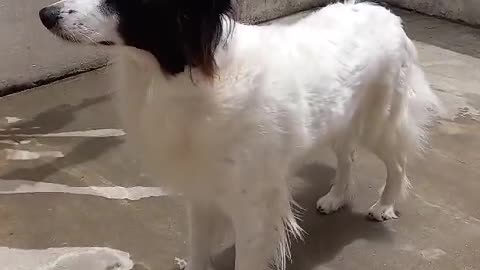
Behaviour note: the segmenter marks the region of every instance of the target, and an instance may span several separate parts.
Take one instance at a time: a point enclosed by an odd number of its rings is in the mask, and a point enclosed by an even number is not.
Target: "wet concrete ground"
[[[76,270],[174,270],[174,259],[186,257],[186,233],[184,203],[181,197],[165,195],[126,153],[122,131],[116,119],[112,102],[114,89],[110,88],[106,76],[109,70],[105,69],[0,99],[0,270],[36,269],[49,270],[71,269]],[[375,201],[385,175],[380,162],[364,152],[358,156],[355,171],[358,193],[352,208],[330,216],[316,215],[314,204],[317,198],[327,192],[335,171],[332,155],[328,152],[318,164],[308,165],[299,173],[305,182],[296,197],[305,209],[303,225],[308,234],[305,241],[293,246],[294,261],[289,270],[403,270],[407,269],[468,270],[480,269],[480,115],[480,30],[402,11],[397,11],[403,16],[410,36],[416,40],[422,63],[434,88],[446,105],[448,114],[434,130],[431,148],[424,158],[412,161],[409,173],[415,187],[408,199],[400,204],[401,219],[385,223],[372,223],[365,219],[366,210]],[[220,270],[232,269],[231,249],[219,257],[217,265]]]

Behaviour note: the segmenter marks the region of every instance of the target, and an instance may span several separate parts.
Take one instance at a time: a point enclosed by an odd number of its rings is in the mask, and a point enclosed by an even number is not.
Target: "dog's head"
[[[43,25],[56,35],[68,41],[86,44],[128,46],[147,51],[155,57],[165,73],[173,75],[184,71],[186,67],[196,67],[206,75],[213,75],[215,68],[214,52],[222,38],[224,28],[223,19],[228,17],[232,12],[231,0],[63,0],[42,9],[39,13]]]

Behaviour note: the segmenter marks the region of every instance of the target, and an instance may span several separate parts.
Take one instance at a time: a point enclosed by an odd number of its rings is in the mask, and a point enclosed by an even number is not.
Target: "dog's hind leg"
[[[415,76],[414,70],[410,69],[405,65],[398,73],[398,77],[387,89],[393,90],[384,90],[384,92],[391,92],[390,101],[385,103],[387,109],[388,115],[383,121],[374,121],[371,123],[376,123],[378,133],[373,136],[370,133],[370,138],[376,139],[367,144],[368,148],[374,153],[384,162],[387,174],[386,182],[379,200],[370,208],[368,217],[377,221],[383,221],[393,219],[397,219],[398,215],[395,209],[395,204],[402,196],[406,196],[410,183],[406,173],[407,157],[418,150],[422,132],[421,126],[416,123],[416,116],[411,114],[412,99],[409,94],[409,88],[420,89],[429,89],[424,80],[420,82],[424,85],[419,86],[411,82]]]
[[[351,200],[353,191],[353,180],[351,173],[354,157],[354,144],[345,140],[337,140],[333,147],[337,160],[337,172],[332,184],[333,184],[329,192],[318,200],[316,206],[318,211],[323,214],[330,214],[340,209]]]
[[[396,143],[383,143],[385,144],[380,144],[376,151],[374,151],[377,155],[384,163],[386,167],[387,175],[386,182],[379,200],[370,208],[368,217],[376,221],[384,221],[398,218],[398,214],[395,209],[395,203],[403,196],[405,196],[410,186],[410,182],[406,174],[407,154],[404,147],[400,147],[400,145]],[[399,147],[395,147],[395,145],[399,145]]]

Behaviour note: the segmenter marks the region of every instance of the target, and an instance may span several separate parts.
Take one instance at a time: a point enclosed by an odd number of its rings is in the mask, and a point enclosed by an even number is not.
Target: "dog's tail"
[[[432,90],[418,61],[417,52],[413,42],[406,36],[406,49],[409,59],[407,66],[402,70],[398,88],[393,91],[390,119],[391,123],[402,126],[406,130],[410,145],[416,154],[422,154],[428,144],[428,136],[427,132],[436,119],[444,113],[442,106],[438,98]]]
[[[429,129],[436,119],[443,114],[443,109],[439,100],[432,90],[418,61],[415,45],[405,34],[404,53],[403,62],[396,66],[391,66],[394,76],[386,76],[387,80],[374,87],[363,100],[355,122],[363,144],[379,156],[383,161],[396,155],[396,158],[405,159],[409,156],[422,155],[428,145],[428,133]],[[407,177],[404,177],[400,189],[403,196],[407,194],[410,184]],[[381,75],[383,71],[378,71]],[[388,85],[387,89],[383,88]]]
[[[409,38],[405,35],[405,48],[406,58],[393,82],[394,83],[387,83],[391,89],[387,91],[381,87],[377,91],[371,92],[366,96],[360,111],[359,117],[361,125],[359,129],[363,143],[376,152],[388,150],[383,148],[393,147],[402,151],[406,151],[408,155],[415,154],[422,154],[428,144],[428,129],[438,116],[444,112],[438,98],[433,92],[419,64],[415,46]]]

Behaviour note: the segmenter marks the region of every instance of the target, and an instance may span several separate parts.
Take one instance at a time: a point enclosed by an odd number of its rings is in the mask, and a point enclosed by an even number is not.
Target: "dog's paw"
[[[177,268],[177,269],[181,270],[185,270],[186,269],[188,264],[186,260],[184,259],[178,258],[173,259],[175,260],[175,264]]]
[[[329,193],[322,197],[317,201],[316,207],[318,212],[322,214],[330,214],[337,211],[342,208],[346,205],[347,201],[344,196],[338,196],[333,194],[333,192],[329,192]]]
[[[395,211],[394,206],[392,205],[382,205],[379,203],[374,204],[370,209],[367,217],[371,220],[380,222],[399,218],[399,213]]]

